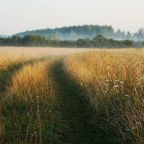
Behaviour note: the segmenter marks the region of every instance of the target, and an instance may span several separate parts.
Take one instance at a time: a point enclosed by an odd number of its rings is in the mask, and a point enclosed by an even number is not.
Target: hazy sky
[[[50,27],[51,28],[63,26],[75,25],[92,24],[106,25],[104,24],[113,25],[115,29],[119,28],[125,30],[136,31],[140,27],[144,27],[144,0],[0,0],[0,34],[10,34],[22,31],[35,29],[46,28]]]

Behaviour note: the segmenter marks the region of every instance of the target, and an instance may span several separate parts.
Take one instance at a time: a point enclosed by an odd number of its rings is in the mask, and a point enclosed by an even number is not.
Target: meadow
[[[100,50],[90,49],[77,49],[55,48],[28,48],[1,47],[0,50],[0,143],[3,144],[143,144],[144,142],[144,49],[105,49]]]

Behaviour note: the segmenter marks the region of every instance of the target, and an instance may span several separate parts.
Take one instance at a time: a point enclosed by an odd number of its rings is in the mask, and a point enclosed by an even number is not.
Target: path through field
[[[83,95],[84,95],[82,91],[80,89],[75,83],[75,82],[71,80],[68,74],[64,71],[63,66],[62,60],[60,61],[59,61],[53,66],[52,73],[54,79],[57,85],[59,94],[59,100],[61,104],[61,112],[64,123],[65,128],[63,143],[68,144],[92,144],[96,142],[95,139],[95,134],[94,129],[91,124],[90,121],[90,116],[88,112],[88,104],[85,100]]]
[[[51,67],[49,71],[50,76],[53,80],[54,81],[58,91],[57,100],[59,103],[59,107],[58,112],[60,116],[60,121],[61,125],[60,130],[58,133],[59,136],[57,140],[50,140],[52,144],[94,144],[99,143],[97,144],[102,144],[102,139],[103,139],[95,127],[91,122],[91,108],[89,104],[85,99],[85,94],[79,87],[76,83],[76,82],[72,80],[70,76],[65,70],[63,67],[63,59],[65,58],[59,58],[56,61]],[[13,75],[23,67],[27,65],[32,65],[32,64],[37,62],[38,61],[45,60],[43,59],[38,59],[12,65],[7,69],[1,72],[0,75],[0,87],[1,95],[5,93],[6,88],[10,85]],[[15,134],[15,139],[10,133],[10,136],[8,132],[9,142],[6,136],[4,139],[1,135],[2,138],[0,142],[3,143],[7,142],[18,143],[23,142],[24,137],[22,136],[27,135],[22,133]],[[44,142],[42,138],[42,131],[41,129],[40,139],[39,136],[33,139],[35,140],[28,143],[35,144],[41,144],[46,143],[46,140]],[[14,119],[20,115],[22,115],[18,112],[25,107],[18,106],[14,111],[14,113],[12,109],[11,112],[11,119],[13,119],[13,115],[14,115]],[[12,126],[8,123],[6,128],[6,132]],[[20,127],[21,131],[23,131],[23,133],[25,128],[24,126],[29,124],[26,123],[23,127]],[[29,113],[29,111],[27,107],[28,112],[25,112],[25,116],[27,119],[27,113]],[[17,120],[20,125],[21,122]],[[47,106],[43,106],[41,107],[45,107]],[[58,128],[54,128],[52,129],[56,129]],[[16,137],[18,137],[17,141]],[[36,104],[37,106],[37,101]],[[9,116],[8,119],[9,121]],[[18,132],[13,132],[16,133]]]

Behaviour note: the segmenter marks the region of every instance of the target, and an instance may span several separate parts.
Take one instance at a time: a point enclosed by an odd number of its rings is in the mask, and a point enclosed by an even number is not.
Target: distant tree
[[[109,39],[101,35],[98,35],[92,39],[80,39],[76,41],[70,41],[72,40],[66,41],[62,41],[58,40],[55,36],[49,36],[51,37],[46,36],[32,35],[27,35],[22,38],[17,36],[15,36],[7,38],[0,38],[0,45],[15,45],[32,46],[49,46],[66,47],[91,47],[108,48],[126,47],[138,46],[136,47],[142,47],[144,44],[144,42],[134,42],[131,40],[119,40]]]
[[[76,41],[76,46],[81,47],[92,47],[92,42],[88,39],[80,39]]]
[[[143,40],[144,38],[144,29],[142,28],[141,27],[138,31],[137,36],[138,40]]]
[[[11,44],[12,42],[15,46],[16,45],[20,44],[22,39],[21,38],[17,36],[13,36],[11,39]]]
[[[129,40],[124,40],[123,43],[126,47],[130,47],[133,46],[133,41]]]
[[[128,31],[126,35],[126,37],[128,40],[132,39],[132,34]]]
[[[108,41],[108,39],[101,35],[96,36],[94,39],[93,37],[93,42],[94,46],[101,47],[105,47],[107,45]]]

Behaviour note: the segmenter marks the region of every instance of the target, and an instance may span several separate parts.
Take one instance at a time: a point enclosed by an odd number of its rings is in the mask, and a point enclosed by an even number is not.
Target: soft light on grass
[[[99,128],[105,133],[104,138],[107,142],[126,143],[135,143],[139,144],[143,143],[144,139],[144,93],[144,50],[134,50],[119,50],[103,51],[86,53],[74,55],[65,59],[64,66],[65,69],[71,76],[80,86],[86,93],[86,97],[88,101],[90,101],[91,106],[94,107],[93,122]]]
[[[140,49],[136,50],[132,49],[122,49],[118,50],[114,49],[112,50],[98,50],[86,53],[78,54],[74,54],[71,56],[67,56],[63,59],[51,58],[47,60],[44,58],[39,60],[39,50],[34,55],[38,57],[34,59],[23,56],[10,57],[0,56],[0,97],[1,95],[0,104],[0,143],[15,143],[26,144],[24,143],[32,144],[36,143],[38,144],[47,143],[54,144],[63,143],[65,140],[65,126],[71,131],[73,132],[72,127],[66,126],[65,123],[70,123],[65,117],[63,113],[70,113],[70,118],[76,116],[68,110],[72,109],[68,105],[63,109],[59,107],[67,104],[67,100],[71,104],[72,95],[80,95],[74,102],[75,109],[79,108],[79,103],[90,104],[93,110],[92,113],[87,105],[87,107],[92,119],[87,120],[93,127],[92,133],[98,142],[105,139],[105,143],[134,144],[142,144],[144,141],[144,67],[144,50]],[[86,103],[79,98],[85,93],[85,97],[88,103]],[[82,90],[82,93],[75,88],[75,81]],[[73,77],[72,85],[66,85],[70,82],[65,82],[71,79]],[[78,112],[78,116],[82,119],[81,110]],[[49,50],[43,49],[43,55],[47,55],[46,51]],[[31,49],[29,53],[33,53],[36,49]],[[58,101],[64,94],[63,101]],[[70,138],[73,137],[73,133],[70,133]],[[91,133],[85,137],[90,138]],[[87,131],[87,127],[82,130]],[[70,54],[71,53],[65,53],[65,55]],[[74,90],[74,94],[70,92]],[[69,99],[65,99],[68,95]],[[62,55],[62,50],[59,54]],[[83,137],[79,137],[80,140]],[[68,76],[72,77],[69,79]]]
[[[23,55],[15,56],[1,55],[0,56],[0,71],[4,70],[5,69],[9,66],[14,64],[17,63],[23,62],[31,58]]]
[[[2,138],[3,136],[2,142],[5,143],[33,143],[46,143],[46,141],[52,142],[57,140],[57,135],[54,135],[55,131],[55,123],[57,120],[56,114],[56,110],[55,110],[57,105],[56,100],[56,89],[53,81],[49,73],[52,64],[54,64],[55,60],[47,60],[49,61],[39,62],[32,65],[25,66],[22,70],[18,71],[13,77],[11,86],[6,90],[5,94],[2,98],[0,103],[1,109],[1,119],[0,123],[2,131],[0,134]]]

